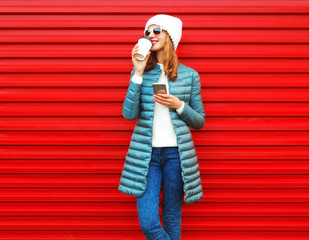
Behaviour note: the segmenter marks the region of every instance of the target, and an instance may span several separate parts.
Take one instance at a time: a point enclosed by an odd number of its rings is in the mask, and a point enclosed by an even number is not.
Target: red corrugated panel
[[[0,70],[0,145],[0,240],[101,240],[105,239],[124,240],[137,240],[144,239],[139,227],[134,197],[120,193],[117,189],[123,163],[135,122],[124,119],[121,113],[121,107],[128,85],[131,68],[130,52],[137,38],[141,35],[147,19],[157,13],[166,13],[180,17],[184,24],[182,40],[177,50],[181,62],[198,70],[201,77],[203,97],[207,119],[205,127],[200,131],[192,130],[200,165],[205,198],[199,202],[183,208],[183,240],[309,240],[309,62],[308,1],[264,0],[253,1],[195,0],[190,1],[160,0],[154,2],[89,0],[38,0],[16,1],[2,0],[0,4],[0,55],[1,59]]]

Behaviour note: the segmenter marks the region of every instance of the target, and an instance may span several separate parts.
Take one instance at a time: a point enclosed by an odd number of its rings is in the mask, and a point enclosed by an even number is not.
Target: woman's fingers
[[[177,108],[177,110],[180,106],[180,100],[176,97],[174,95],[168,94],[163,94],[159,93],[154,95],[154,100],[159,103],[170,108]]]
[[[155,94],[154,96],[154,100],[161,104],[166,105],[170,104],[170,101],[168,97],[168,94],[161,94],[163,95],[159,94]]]
[[[135,45],[132,50],[132,51],[138,48],[138,44],[135,44]]]
[[[136,44],[133,48],[131,52],[132,53],[132,57],[137,53],[139,49],[138,48],[138,44]]]
[[[156,97],[154,97],[154,100],[158,103],[164,105],[166,104],[160,99]]]
[[[160,93],[156,94],[160,97],[165,98],[170,98],[170,94],[162,93]]]
[[[138,53],[138,50],[140,49],[136,49],[132,51],[132,56],[133,56]]]

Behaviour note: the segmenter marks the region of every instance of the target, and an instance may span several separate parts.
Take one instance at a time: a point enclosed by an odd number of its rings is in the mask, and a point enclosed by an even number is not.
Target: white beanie
[[[149,19],[147,23],[146,22],[145,30],[147,30],[150,25],[157,25],[167,31],[171,39],[175,49],[176,51],[179,42],[181,38],[182,34],[182,22],[179,18],[168,15],[162,14],[158,14],[160,15],[156,15]]]

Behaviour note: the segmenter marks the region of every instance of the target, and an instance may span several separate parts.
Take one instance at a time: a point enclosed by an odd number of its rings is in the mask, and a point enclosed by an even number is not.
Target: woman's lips
[[[158,41],[154,40],[156,41],[152,41],[154,46]]]

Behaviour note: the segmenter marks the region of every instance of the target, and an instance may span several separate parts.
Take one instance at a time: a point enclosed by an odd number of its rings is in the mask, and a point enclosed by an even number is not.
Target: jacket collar
[[[150,78],[152,80],[158,81],[161,73],[161,69],[159,65],[157,63],[152,69],[146,72],[145,71],[143,76],[147,78]]]
[[[161,69],[159,64],[155,64],[155,66],[149,71],[153,71],[152,70],[156,72],[161,72]]]

